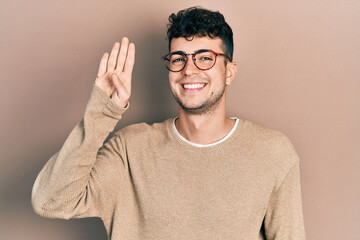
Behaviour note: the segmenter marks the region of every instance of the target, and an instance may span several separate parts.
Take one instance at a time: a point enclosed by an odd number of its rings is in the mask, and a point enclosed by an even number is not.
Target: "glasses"
[[[183,70],[185,68],[188,58],[187,56],[191,55],[192,57],[193,62],[196,67],[201,70],[208,70],[212,68],[215,64],[218,56],[223,56],[231,61],[231,58],[226,55],[222,53],[218,53],[211,50],[206,49],[202,49],[197,51],[192,54],[185,54],[184,52],[180,51],[173,52],[169,53],[161,58],[163,61],[167,69],[173,72],[179,72]]]

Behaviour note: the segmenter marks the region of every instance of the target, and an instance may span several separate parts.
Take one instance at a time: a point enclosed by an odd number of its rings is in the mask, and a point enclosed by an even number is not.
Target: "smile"
[[[201,89],[207,84],[203,83],[197,83],[195,84],[182,84],[183,88],[186,89]]]

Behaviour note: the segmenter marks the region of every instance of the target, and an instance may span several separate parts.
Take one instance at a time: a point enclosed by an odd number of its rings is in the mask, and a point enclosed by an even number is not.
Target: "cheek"
[[[212,78],[213,80],[216,84],[220,84],[221,85],[226,84],[226,73],[224,69],[223,69],[219,71],[218,71],[215,73],[211,75],[210,76],[211,80]]]
[[[209,69],[213,71],[209,72],[209,74],[210,74],[212,78],[217,79],[221,79],[222,81],[225,77],[226,78],[227,69],[226,66],[225,66],[221,64],[225,64],[220,62],[219,62],[219,65],[217,65],[218,63],[216,63],[216,65],[212,68],[214,69]]]
[[[169,76],[168,74],[169,79],[169,83],[173,85],[179,80],[179,77],[180,79],[179,73],[177,73],[169,71]]]
[[[169,84],[171,89],[174,89],[176,86],[176,74],[172,73],[174,72],[169,72]]]
[[[176,74],[173,72],[169,71],[168,78],[169,76],[169,81],[172,82],[174,81]]]

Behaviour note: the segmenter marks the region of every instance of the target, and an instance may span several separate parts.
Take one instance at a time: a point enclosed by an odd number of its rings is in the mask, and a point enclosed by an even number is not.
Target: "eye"
[[[209,62],[213,61],[214,58],[212,56],[206,55],[201,55],[203,56],[199,56],[198,59],[197,57],[198,61],[203,62]]]
[[[200,52],[202,53],[198,53],[196,56],[196,58],[198,61],[205,62],[213,61],[215,57],[213,53],[211,52]]]
[[[181,61],[185,61],[184,58],[180,57],[172,59],[172,63],[181,62]]]
[[[202,57],[198,60],[205,61],[210,61],[214,60],[210,57],[204,56]]]
[[[170,63],[173,64],[182,64],[186,61],[185,60],[184,56],[177,54],[173,55],[172,55],[170,59]]]

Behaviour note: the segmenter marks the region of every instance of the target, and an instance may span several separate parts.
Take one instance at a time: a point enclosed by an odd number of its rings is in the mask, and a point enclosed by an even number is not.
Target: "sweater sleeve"
[[[126,168],[120,140],[116,134],[103,146],[103,142],[116,125],[122,114],[127,108],[121,108],[112,101],[104,91],[95,85],[94,85],[87,105],[83,119],[78,123],[67,138],[60,151],[51,157],[42,169],[38,175],[33,186],[32,193],[32,205],[35,212],[43,217],[64,219],[90,217],[100,217],[102,218],[117,193],[119,185],[125,174]]]
[[[305,231],[303,215],[301,191],[300,179],[299,158],[292,144],[288,141],[289,150],[285,157],[290,157],[293,164],[281,184],[272,194],[270,198],[264,220],[264,225],[266,237],[267,240],[281,240],[285,239],[300,240],[305,240]]]

